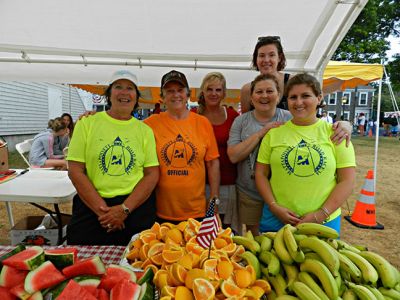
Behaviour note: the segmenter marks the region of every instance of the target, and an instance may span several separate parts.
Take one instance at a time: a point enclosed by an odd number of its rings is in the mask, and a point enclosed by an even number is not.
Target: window
[[[366,106],[367,104],[368,97],[368,93],[366,92],[360,92],[359,95],[359,103],[358,105],[362,106]]]
[[[329,116],[333,118],[336,114],[336,111],[329,111],[327,112]]]
[[[331,94],[330,93],[328,101],[328,105],[336,105],[337,94],[335,93]]]
[[[343,92],[342,97],[342,99],[345,98],[348,100],[343,104],[346,105],[350,105],[351,101],[351,92]]]
[[[343,114],[344,120],[349,121],[350,115],[351,114],[347,111],[346,110]]]

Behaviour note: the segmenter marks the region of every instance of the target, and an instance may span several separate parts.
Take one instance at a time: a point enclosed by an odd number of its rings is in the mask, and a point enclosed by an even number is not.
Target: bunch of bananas
[[[367,300],[400,299],[400,272],[383,257],[361,246],[353,246],[343,241],[338,239],[338,232],[328,227],[313,223],[304,223],[297,226],[286,225],[277,232],[268,232],[254,238],[250,231],[244,236],[233,236],[234,243],[245,246],[246,252],[242,254],[242,258],[255,269],[258,276],[266,278],[272,284],[272,290],[267,296],[268,300],[274,299],[281,300],[289,299],[316,300],[356,299]]]

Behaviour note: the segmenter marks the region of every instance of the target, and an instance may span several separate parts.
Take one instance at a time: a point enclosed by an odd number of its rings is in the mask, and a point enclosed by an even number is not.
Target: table
[[[28,172],[6,182],[0,184],[0,201],[6,201],[7,211],[11,227],[15,226],[11,208],[8,202],[27,202],[45,211],[51,215],[56,215],[55,221],[58,223],[58,244],[62,244],[62,226],[61,213],[58,206],[60,204],[67,203],[71,201],[76,193],[75,187],[73,185],[68,176],[67,171],[43,170],[30,169]],[[54,211],[48,209],[40,205],[39,203],[54,204]],[[15,170],[20,174],[23,170]]]
[[[105,265],[114,264],[119,264],[126,246],[72,246],[69,245],[65,246],[41,246],[45,249],[55,249],[67,247],[72,247],[77,248],[78,252],[78,258],[83,259],[91,257],[95,255],[99,255]],[[0,246],[0,256],[10,251],[16,247],[14,246]]]

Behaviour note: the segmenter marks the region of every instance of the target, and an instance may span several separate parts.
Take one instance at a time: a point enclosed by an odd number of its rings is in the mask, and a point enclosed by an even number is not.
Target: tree
[[[391,35],[396,36],[400,36],[400,0],[369,0],[364,8],[334,54],[332,59],[337,60],[343,60],[364,63],[380,63],[382,58],[387,60],[386,51],[390,48],[390,44],[386,39]]]
[[[397,54],[393,56],[393,60],[389,62],[388,63],[386,67],[389,74],[393,89],[393,90],[400,91],[400,54]]]

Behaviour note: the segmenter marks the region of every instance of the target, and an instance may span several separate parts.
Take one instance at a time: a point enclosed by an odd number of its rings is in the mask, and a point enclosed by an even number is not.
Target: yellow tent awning
[[[383,75],[383,66],[380,64],[374,64],[352,63],[345,62],[339,61],[330,61],[325,69],[323,76],[323,93],[331,93],[340,90],[344,90],[348,88],[354,88],[359,85],[367,85],[369,82],[381,79]]]

